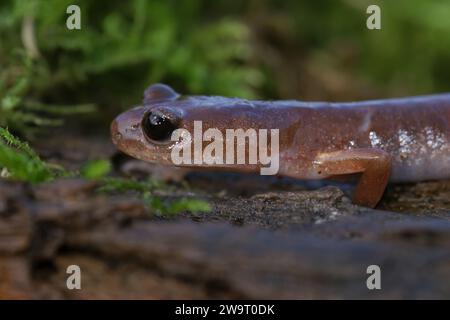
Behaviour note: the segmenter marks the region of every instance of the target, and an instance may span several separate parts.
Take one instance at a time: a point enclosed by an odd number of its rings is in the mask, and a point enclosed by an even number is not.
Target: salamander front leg
[[[362,174],[353,195],[352,202],[358,205],[370,207],[374,208],[381,198],[383,194],[390,176],[391,166],[391,158],[389,154],[379,149],[353,149],[349,150],[339,151],[328,153],[323,153],[318,156],[315,161],[315,169],[321,175],[329,176],[351,174],[358,173]]]

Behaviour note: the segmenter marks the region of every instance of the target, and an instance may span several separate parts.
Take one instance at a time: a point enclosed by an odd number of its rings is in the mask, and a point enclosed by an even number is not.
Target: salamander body
[[[201,121],[203,132],[212,127],[224,133],[228,129],[279,129],[279,175],[303,179],[319,179],[351,174],[360,173],[360,179],[352,199],[357,204],[373,207],[380,199],[388,181],[405,182],[450,178],[450,94],[443,94],[395,99],[377,100],[345,103],[288,101],[263,101],[213,96],[181,96],[168,86],[155,83],[145,91],[143,104],[118,116],[111,125],[112,139],[119,149],[132,156],[142,160],[164,164],[172,164],[171,151],[181,141],[168,139],[170,133],[181,128],[193,134],[195,121]],[[237,164],[194,164],[190,166],[250,172],[257,172],[262,164]]]

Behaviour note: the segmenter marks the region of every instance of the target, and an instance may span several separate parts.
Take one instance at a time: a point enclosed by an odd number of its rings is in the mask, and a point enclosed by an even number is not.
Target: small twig
[[[35,35],[34,18],[34,17],[30,15],[26,15],[28,16],[25,16],[22,23],[21,38],[26,51],[31,58],[35,59],[40,57],[40,53],[37,44]]]

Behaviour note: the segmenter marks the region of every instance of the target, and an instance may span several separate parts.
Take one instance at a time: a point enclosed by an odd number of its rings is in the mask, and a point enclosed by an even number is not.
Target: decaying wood
[[[413,213],[398,213],[366,209],[353,206],[339,189],[332,187],[311,191],[268,191],[245,197],[222,195],[210,195],[208,199],[213,206],[213,212],[201,215],[183,214],[176,218],[163,219],[152,215],[145,207],[140,199],[131,194],[109,196],[96,193],[96,183],[72,179],[31,187],[21,183],[0,182],[0,298],[283,298],[448,298],[450,294],[450,213],[443,205],[425,215],[424,210]],[[71,291],[66,288],[66,267],[71,264],[80,265],[82,272],[82,289]],[[372,264],[379,265],[382,271],[382,290],[368,290],[366,286],[366,267]],[[440,189],[433,192],[443,198],[448,189],[448,182],[443,182]]]

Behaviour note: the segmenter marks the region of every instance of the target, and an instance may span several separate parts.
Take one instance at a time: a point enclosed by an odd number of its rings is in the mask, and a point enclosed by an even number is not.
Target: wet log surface
[[[353,206],[347,198],[352,185],[322,183],[306,183],[283,179],[220,173],[187,173],[184,179],[189,182],[192,190],[188,195],[207,199],[212,206],[212,212],[198,215],[185,213],[169,218],[156,217],[145,206],[141,199],[132,193],[113,195],[97,193],[97,183],[78,179],[63,179],[37,186],[14,182],[0,181],[0,298],[155,298],[291,298],[450,298],[450,181],[431,182],[390,186],[378,208],[374,210]],[[117,155],[107,138],[90,139],[73,137],[61,137],[48,140],[39,146],[39,151],[45,158],[75,169],[88,159],[111,158],[116,162],[115,174],[127,173],[137,176],[149,174],[154,168]],[[66,267],[75,264],[82,269],[82,290],[68,290],[66,286]],[[381,267],[381,290],[368,290],[366,268],[373,263]],[[177,180],[185,174],[173,173]]]

